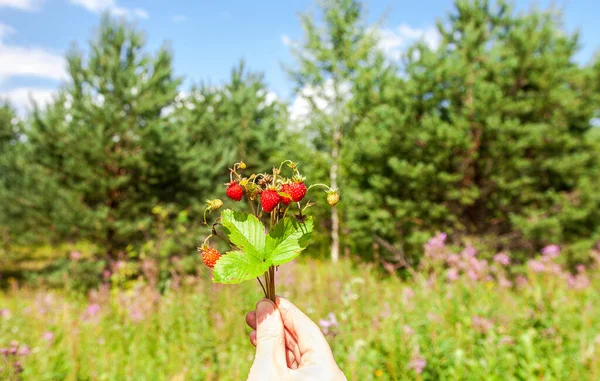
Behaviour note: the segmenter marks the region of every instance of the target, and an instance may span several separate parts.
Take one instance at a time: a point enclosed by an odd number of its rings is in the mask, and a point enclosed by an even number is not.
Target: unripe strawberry
[[[228,184],[228,187],[226,191],[227,196],[231,199],[236,201],[240,201],[242,199],[243,195],[243,189],[241,185],[236,181],[232,181],[232,182]]]
[[[272,212],[277,206],[281,200],[281,198],[276,190],[269,189],[262,192],[260,199],[263,210],[267,213]]]
[[[215,199],[206,201],[208,211],[214,211],[219,209],[223,206],[223,202],[219,199]]]
[[[205,246],[199,249],[202,255],[202,259],[206,266],[212,269],[220,258],[221,256],[220,252],[212,247]]]
[[[334,206],[339,202],[339,195],[337,192],[337,190],[333,190],[327,193],[327,201],[329,205]]]
[[[287,193],[291,195],[292,201],[297,202],[301,201],[303,199],[307,192],[307,188],[303,181],[295,181],[289,185],[289,188]]]

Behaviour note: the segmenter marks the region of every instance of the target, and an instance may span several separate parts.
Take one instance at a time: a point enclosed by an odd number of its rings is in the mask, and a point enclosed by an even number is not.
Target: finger
[[[327,341],[323,335],[319,327],[307,316],[294,305],[286,299],[277,297],[277,303],[284,325],[294,336],[298,345],[301,355],[311,352],[315,353],[317,356],[321,355],[332,356],[331,350]]]
[[[248,326],[254,330],[256,330],[256,315],[255,311],[251,311],[247,313],[246,318],[246,322]]]
[[[272,301],[264,299],[258,302],[256,309],[256,322],[257,326],[256,333],[256,356],[255,361],[265,361],[280,367],[287,366],[285,347],[285,333],[283,323],[280,312]]]
[[[292,350],[287,349],[286,352],[286,356],[287,364],[288,368],[293,369],[297,369],[298,367],[298,361],[295,356],[295,355]]]
[[[296,364],[299,364],[302,357],[301,356],[299,348],[297,343],[291,334],[286,330],[285,335],[285,345],[287,354],[291,353],[294,357]],[[256,330],[252,330],[249,335],[249,339],[252,345],[256,347]],[[288,358],[288,368],[290,364],[290,360]]]

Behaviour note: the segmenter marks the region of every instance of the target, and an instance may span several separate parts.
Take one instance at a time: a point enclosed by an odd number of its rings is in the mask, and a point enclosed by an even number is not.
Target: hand
[[[265,299],[259,301],[255,311],[250,311],[246,316],[246,322],[253,330],[250,334],[250,341],[256,348],[256,355],[248,377],[248,381],[298,381],[317,380],[322,381],[345,381],[346,378],[337,365],[327,341],[316,324],[295,306],[285,299],[277,297],[277,307],[272,301]]]

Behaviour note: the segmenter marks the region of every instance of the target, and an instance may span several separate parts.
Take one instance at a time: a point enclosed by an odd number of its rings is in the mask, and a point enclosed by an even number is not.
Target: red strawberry
[[[281,198],[276,190],[269,189],[262,192],[260,200],[263,209],[267,214],[273,211],[281,200]]]
[[[289,185],[289,188],[287,192],[291,197],[294,202],[298,202],[302,200],[306,194],[307,192],[307,188],[303,181],[296,181]]]
[[[287,194],[290,195],[289,197],[281,196],[281,202],[287,206],[288,205],[289,205],[292,200],[291,195],[291,184],[287,184],[287,183],[282,185],[282,192]]]
[[[221,256],[221,255],[219,251],[213,248],[209,247],[204,247],[201,251],[202,255],[202,259],[206,266],[210,268],[214,268],[215,265]]]
[[[242,200],[243,194],[243,189],[241,185],[236,181],[232,181],[232,182],[228,184],[228,187],[226,191],[227,196],[233,200],[238,201]]]

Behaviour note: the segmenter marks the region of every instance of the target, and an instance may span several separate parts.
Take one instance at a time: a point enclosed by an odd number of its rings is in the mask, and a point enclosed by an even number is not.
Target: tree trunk
[[[331,234],[331,259],[333,263],[338,262],[340,249],[339,236],[339,219],[337,207],[333,206],[331,209],[331,219],[332,223]],[[330,170],[330,185],[333,189],[337,188],[338,163],[339,153],[339,147],[341,139],[341,133],[335,129],[333,136],[332,153],[331,151],[332,163]]]

